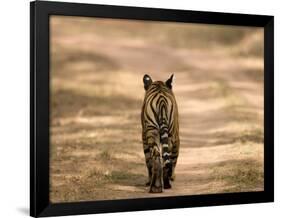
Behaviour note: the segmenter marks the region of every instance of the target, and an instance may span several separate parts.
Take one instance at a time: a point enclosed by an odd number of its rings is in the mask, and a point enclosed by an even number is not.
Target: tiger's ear
[[[146,74],[145,74],[143,78],[144,88],[146,91],[152,83],[152,80],[150,76]]]
[[[168,88],[172,89],[173,78],[174,74],[173,73],[170,77],[165,83]]]

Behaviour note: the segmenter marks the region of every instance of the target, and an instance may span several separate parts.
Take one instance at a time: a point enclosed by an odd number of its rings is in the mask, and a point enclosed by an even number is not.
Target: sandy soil
[[[163,42],[160,33],[157,39],[152,38],[156,26],[149,27],[150,35],[128,35],[136,28],[145,31],[147,26],[140,22],[125,24],[121,22],[93,21],[88,19],[52,18],[51,23],[51,143],[51,181],[50,194],[52,202],[84,201],[110,199],[198,194],[263,190],[263,58],[255,54],[243,54],[252,39],[262,38],[262,32],[257,29],[247,30],[247,37],[243,36],[234,46],[216,45],[206,48],[196,44],[181,46]],[[174,92],[179,106],[181,147],[176,172],[176,180],[172,184],[173,188],[160,194],[148,194],[148,188],[144,186],[147,176],[141,140],[140,111],[144,94],[142,76],[148,72],[155,80],[166,80],[171,73],[175,74]],[[116,27],[118,31],[114,34],[107,31],[108,25]]]

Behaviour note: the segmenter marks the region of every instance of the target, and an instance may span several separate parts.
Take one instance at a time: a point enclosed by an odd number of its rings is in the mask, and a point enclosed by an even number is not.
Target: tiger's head
[[[174,74],[172,74],[168,80],[165,81],[167,82],[157,81],[153,81],[151,77],[149,75],[145,74],[143,78],[144,88],[146,91],[151,87],[154,85],[157,86],[162,87],[166,87],[170,89],[172,89],[172,86]]]

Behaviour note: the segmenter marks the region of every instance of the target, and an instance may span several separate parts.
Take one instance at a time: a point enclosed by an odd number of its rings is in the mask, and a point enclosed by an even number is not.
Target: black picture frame
[[[176,208],[221,205],[267,202],[274,202],[274,49],[274,16],[237,14],[209,12],[147,8],[71,3],[36,1],[30,3],[30,215],[34,217],[98,213]],[[50,133],[49,122],[49,87],[50,83],[49,66],[49,15],[81,16],[107,18],[180,22],[247,26],[264,27],[264,146],[264,191],[252,192],[216,194],[185,196],[137,199],[113,200],[86,202],[60,203],[51,204],[49,200],[49,151],[50,141],[49,137]]]

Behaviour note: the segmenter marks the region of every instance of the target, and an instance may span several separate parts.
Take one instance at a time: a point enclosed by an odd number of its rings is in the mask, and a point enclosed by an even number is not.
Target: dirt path
[[[58,34],[54,39],[55,45],[65,45],[64,50],[58,46],[54,46],[53,52],[58,56],[62,51],[64,59],[54,60],[53,69],[53,90],[52,137],[51,198],[53,202],[146,197],[152,197],[144,185],[146,178],[146,170],[141,141],[140,110],[144,93],[141,81],[144,73],[150,73],[155,80],[167,79],[170,73],[175,73],[174,92],[179,106],[181,147],[176,172],[176,180],[173,184],[173,188],[152,196],[189,195],[211,193],[263,190],[263,93],[262,76],[263,66],[260,59],[253,57],[248,58],[229,56],[226,52],[216,49],[205,50],[195,49],[181,49],[159,44],[150,44],[138,39],[115,39],[111,41],[106,37],[97,36],[85,37],[83,41],[75,41],[71,35],[62,37]],[[79,51],[80,57],[72,56]],[[59,69],[55,63],[59,62]]]

